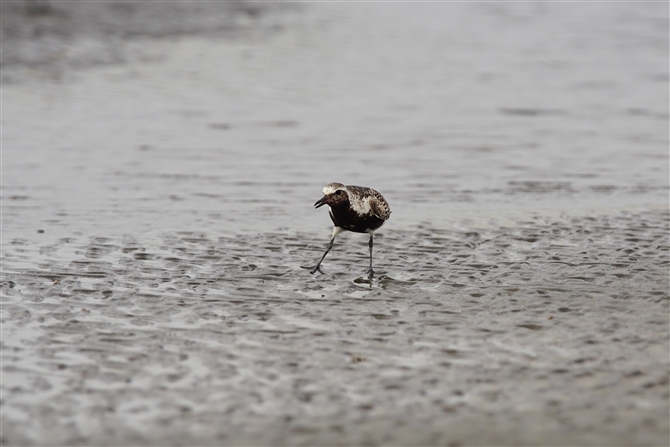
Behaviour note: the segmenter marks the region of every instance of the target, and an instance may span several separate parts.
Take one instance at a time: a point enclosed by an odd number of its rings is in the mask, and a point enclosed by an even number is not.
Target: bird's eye
[[[341,190],[336,190],[334,194],[339,195],[340,195],[344,192]]]

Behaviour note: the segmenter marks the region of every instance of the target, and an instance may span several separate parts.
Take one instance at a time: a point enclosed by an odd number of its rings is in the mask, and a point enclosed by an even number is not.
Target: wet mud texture
[[[38,3],[2,3],[2,408],[2,445],[520,445],[668,445],[668,3],[314,2],[274,14],[226,10],[245,6],[236,2],[53,2],[42,12]],[[312,276],[299,266],[314,264],[324,251],[331,228],[326,209],[312,209],[326,182],[372,186],[388,199],[394,215],[375,237],[375,283],[366,281],[368,248],[366,235],[342,234],[323,264],[324,276]]]
[[[323,266],[327,274],[312,276],[298,266],[316,260],[326,242],[311,235],[282,232],[221,237],[202,233],[170,233],[150,242],[137,238],[76,237],[40,242],[35,238],[6,241],[6,274],[2,285],[3,351],[3,394],[3,445],[382,445],[540,444],[545,445],[664,445],[668,438],[668,212],[658,211],[574,218],[536,218],[513,225],[464,232],[419,227],[414,231],[380,231],[375,245],[377,277],[370,286],[365,276],[367,239],[350,233],[341,236]],[[26,268],[36,256],[42,260],[34,267]]]

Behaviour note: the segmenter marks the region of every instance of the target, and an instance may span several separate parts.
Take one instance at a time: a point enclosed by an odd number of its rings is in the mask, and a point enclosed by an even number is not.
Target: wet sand
[[[327,275],[311,277],[298,267],[315,256],[324,242],[310,234],[268,233],[251,236],[209,236],[203,233],[172,233],[150,244],[138,239],[70,238],[43,245],[13,243],[7,250],[15,258],[30,257],[31,248],[42,253],[40,264],[11,275],[4,287],[4,435],[7,444],[206,445],[460,444],[661,445],[668,428],[667,311],[668,290],[667,213],[651,213],[564,220],[534,219],[514,227],[489,228],[486,233],[448,231],[426,228],[413,232],[388,231],[378,238],[378,276],[370,290],[365,273],[365,242],[351,236],[338,245],[325,267]]]
[[[237,10],[201,29],[169,30],[125,35],[117,47],[89,30],[47,45],[64,49],[60,61],[33,64],[20,55],[42,58],[34,48],[3,62],[2,303],[2,444],[18,445],[667,445],[670,436],[669,329],[668,95],[667,4],[352,4],[332,3],[262,11]],[[367,237],[341,234],[317,277],[300,268],[319,259],[331,228],[325,209],[311,209],[325,183],[332,181],[375,187],[387,197],[394,214],[375,237],[375,281],[367,281]],[[85,50],[104,47],[119,52],[119,60],[95,59]],[[176,9],[163,14],[197,14]]]

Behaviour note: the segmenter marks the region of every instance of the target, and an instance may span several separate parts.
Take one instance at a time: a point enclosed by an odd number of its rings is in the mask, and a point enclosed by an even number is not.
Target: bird
[[[332,248],[336,236],[345,230],[358,233],[369,233],[370,266],[366,272],[370,281],[372,281],[374,274],[372,266],[373,234],[378,229],[389,219],[391,212],[389,204],[379,192],[371,188],[351,185],[347,186],[341,183],[334,182],[326,185],[323,189],[323,197],[314,204],[315,209],[325,205],[329,205],[329,214],[334,226],[327,248],[317,264],[311,267],[302,267],[310,270],[311,275],[317,272],[324,273],[321,269],[321,263]]]

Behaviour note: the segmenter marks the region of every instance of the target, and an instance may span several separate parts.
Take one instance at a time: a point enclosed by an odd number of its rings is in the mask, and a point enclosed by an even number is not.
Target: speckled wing
[[[387,202],[381,194],[374,190],[372,190],[369,198],[369,202],[372,213],[373,214],[384,221],[389,219],[391,212],[390,207]]]
[[[388,219],[391,213],[389,205],[381,194],[372,188],[351,185],[344,187],[349,195],[350,202],[352,209],[362,216],[366,215],[371,216],[373,215],[384,221]]]

